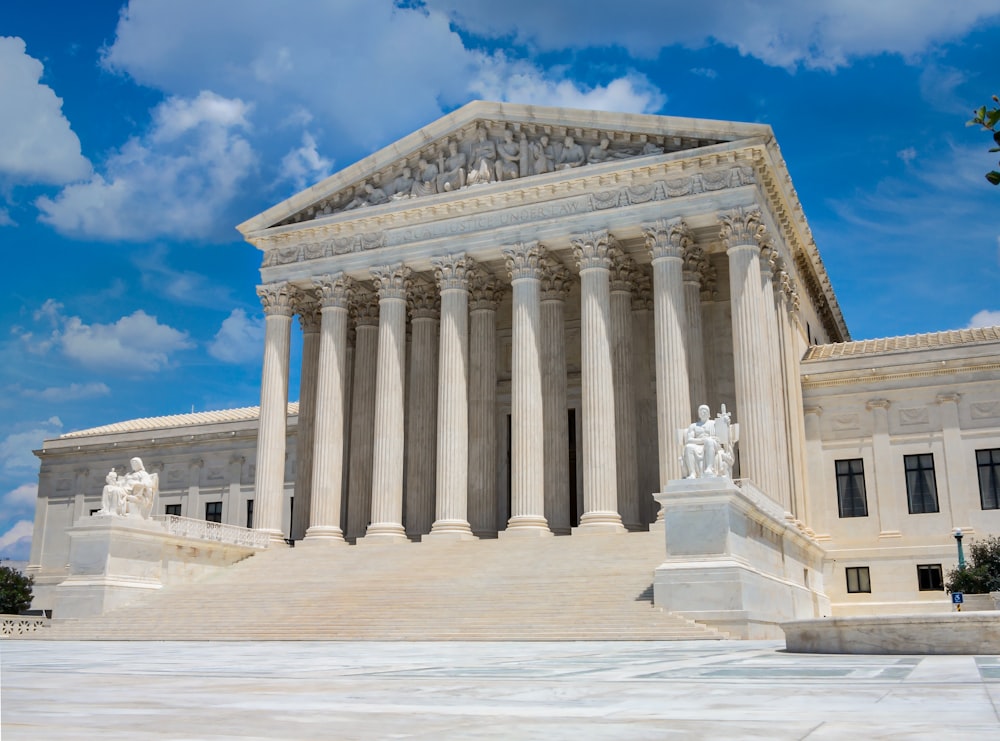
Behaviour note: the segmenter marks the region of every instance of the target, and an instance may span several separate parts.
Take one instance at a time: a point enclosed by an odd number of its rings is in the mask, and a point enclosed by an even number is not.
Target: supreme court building
[[[126,421],[64,435],[44,443],[30,567],[41,608],[66,573],[70,526],[99,506],[104,472],[138,454],[159,477],[158,513],[225,522],[264,532],[276,548],[434,539],[578,537],[655,529],[659,506],[652,496],[682,477],[678,431],[688,427],[701,404],[728,412],[740,428],[733,478],[762,493],[792,527],[823,553],[822,586],[835,614],[948,610],[939,581],[955,563],[954,527],[974,537],[1000,533],[1000,329],[991,328],[852,342],[770,126],[477,102],[468,104],[240,225],[245,239],[262,252],[260,296],[266,326],[260,407]],[[289,367],[291,333],[302,331],[302,368]],[[300,399],[289,403],[287,388],[291,373],[301,374]]]

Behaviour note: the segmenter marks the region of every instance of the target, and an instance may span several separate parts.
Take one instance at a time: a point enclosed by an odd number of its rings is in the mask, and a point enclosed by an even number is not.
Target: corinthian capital
[[[411,269],[402,263],[369,268],[373,277],[374,283],[380,299],[392,299],[405,300],[410,281]]]
[[[342,272],[315,277],[313,281],[316,286],[321,307],[347,308],[349,304],[354,288],[354,282]]]
[[[647,248],[650,252],[653,261],[667,258],[682,259],[685,253],[693,241],[690,231],[683,219],[679,217],[667,220],[661,219],[650,225],[642,226]]]
[[[521,279],[538,279],[538,273],[540,261],[544,253],[542,246],[535,241],[517,243],[511,247],[502,250],[510,279],[514,281]]]
[[[452,290],[468,290],[468,274],[475,264],[473,260],[461,254],[455,254],[440,258],[431,259],[431,263],[434,269],[435,278],[441,291]]]
[[[505,286],[493,275],[485,269],[478,265],[468,273],[468,285],[470,293],[470,310],[489,310],[496,311],[505,291]]]
[[[292,303],[294,310],[298,316],[301,328],[304,333],[316,332],[320,331],[320,306],[315,288],[297,288],[292,295]]]
[[[637,266],[634,260],[624,254],[620,248],[616,247],[611,250],[612,260],[610,282],[610,288],[612,292],[624,292],[631,293],[635,291],[638,274]]]
[[[591,269],[611,269],[611,251],[616,246],[613,238],[606,229],[594,232],[589,232],[571,239],[573,253],[580,271]]]
[[[721,238],[728,249],[739,246],[758,246],[765,233],[765,227],[762,221],[760,209],[756,207],[748,208],[741,207],[719,215],[719,221],[721,229]]]
[[[261,285],[257,287],[257,294],[262,304],[266,316],[274,315],[291,317],[294,312],[292,301],[294,289],[288,282],[280,282]]]
[[[350,314],[356,326],[377,326],[379,321],[379,298],[375,291],[359,286],[353,292],[350,305]]]
[[[569,270],[559,261],[550,255],[543,258],[540,270],[541,288],[541,300],[565,300],[571,288],[573,277]]]
[[[440,295],[434,285],[429,282],[416,282],[411,286],[408,296],[408,307],[411,319],[419,319],[423,318],[438,319],[440,310]]]

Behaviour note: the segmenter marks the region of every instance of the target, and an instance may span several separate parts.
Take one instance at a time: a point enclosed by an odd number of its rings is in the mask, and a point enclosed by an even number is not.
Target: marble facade
[[[835,465],[846,439],[835,420],[860,415],[853,398],[827,402],[848,384],[860,397],[885,398],[908,410],[911,387],[887,370],[876,382],[823,348],[853,346],[773,133],[768,126],[478,102],[469,104],[240,225],[243,236],[262,252],[260,299],[266,319],[260,408],[125,423],[66,435],[44,443],[31,566],[41,593],[65,576],[66,530],[88,511],[104,460],[139,454],[160,476],[160,509],[179,505],[184,517],[207,517],[205,506],[216,503],[222,520],[267,532],[273,547],[398,543],[419,539],[609,535],[658,526],[655,494],[683,476],[676,430],[687,428],[701,404],[727,409],[740,428],[733,473],[776,507],[800,537],[837,556],[823,562],[833,611],[858,609],[859,599],[838,587],[846,554],[909,566],[928,553],[946,563],[949,525],[917,528],[902,552],[882,552],[883,532],[906,529],[891,506],[877,533],[838,525]],[[1000,336],[951,342],[935,394],[965,396],[963,384],[974,382],[980,412],[999,397]],[[948,457],[1000,446],[1000,416],[990,418],[935,402],[930,422],[906,446],[937,445]],[[976,467],[949,460],[948,490],[965,497]],[[879,499],[900,498],[900,472],[869,481]],[[875,348],[863,354],[867,369],[903,362],[893,352]],[[859,424],[849,446],[887,445],[876,429]],[[303,366],[290,368],[289,348],[296,317],[303,336]],[[877,603],[931,602],[914,584]],[[974,374],[961,366],[968,349],[985,357]],[[288,380],[300,372],[300,401],[289,404]],[[979,522],[971,504],[963,511],[962,527]],[[999,532],[1000,524],[987,519],[975,532]]]

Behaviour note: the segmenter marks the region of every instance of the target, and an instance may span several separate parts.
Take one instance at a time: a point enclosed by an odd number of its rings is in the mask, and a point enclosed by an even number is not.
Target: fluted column
[[[438,375],[438,324],[440,300],[437,288],[429,283],[419,283],[412,286],[408,296],[412,330],[408,395],[407,434],[405,527],[409,537],[414,538],[429,533],[434,520]]]
[[[354,294],[350,309],[355,325],[354,371],[352,377],[352,391],[349,458],[349,475],[347,513],[347,537],[352,539],[362,537],[370,521],[371,511],[373,437],[374,433],[375,385],[378,341],[379,304],[377,295],[369,290],[357,289]]]
[[[634,355],[632,303],[638,272],[635,262],[616,247],[611,250],[612,262],[610,277],[610,327],[615,425],[617,494],[618,510],[626,527],[634,530],[642,524],[638,484],[638,466],[634,380]]]
[[[705,366],[702,316],[700,296],[701,292],[702,276],[707,264],[703,250],[691,241],[683,257],[683,274],[687,363],[690,391],[689,395],[691,419],[697,419],[697,407],[708,402]]]
[[[321,318],[319,345],[317,356],[317,401],[316,405],[311,479],[312,493],[309,511],[309,527],[305,534],[305,543],[345,543],[341,525],[345,424],[346,420],[347,328],[349,302],[353,283],[342,272],[313,279],[318,289]]]
[[[805,434],[800,364],[803,349],[800,345],[801,333],[797,329],[798,295],[793,280],[786,270],[780,270],[775,281],[778,321],[778,331],[781,354],[780,362],[783,372],[783,391],[785,417],[788,433],[788,446],[790,461],[790,471],[789,482],[793,514],[808,525],[806,518],[806,485]]]
[[[780,258],[776,249],[768,239],[762,243],[761,264],[761,289],[764,306],[765,332],[768,351],[765,358],[769,364],[768,373],[771,382],[770,387],[772,410],[772,443],[769,448],[775,490],[769,494],[787,510],[792,510],[791,480],[791,454],[789,444],[786,385],[784,381],[784,371],[781,352],[782,340],[780,333],[776,292],[773,279],[775,264]]]
[[[504,535],[551,535],[544,513],[544,424],[540,411],[543,407],[540,359],[540,295],[539,264],[543,251],[538,242],[527,242],[503,250],[513,290],[511,405],[512,409],[511,450],[511,515]]]
[[[761,285],[759,240],[764,230],[758,208],[739,209],[720,215],[721,235],[729,260],[736,405],[735,421],[740,424],[740,475],[753,480],[756,485],[771,496],[775,495],[774,477],[769,467],[769,446],[771,439],[771,403],[768,353],[765,310]]]
[[[685,329],[686,315],[683,284],[683,254],[692,241],[684,222],[679,219],[662,220],[643,228],[647,247],[651,253],[653,272],[654,327],[660,491],[664,489],[668,481],[681,478],[677,430],[685,428],[689,425],[691,404],[688,374]]]
[[[462,254],[431,260],[441,295],[441,328],[438,397],[436,496],[436,518],[429,538],[474,539],[468,519],[469,444],[468,407],[468,308],[469,302],[468,273],[474,266],[474,262]]]
[[[571,287],[572,277],[568,269],[553,257],[543,259],[541,272],[541,348],[544,443],[544,466],[545,516],[553,533],[568,534],[572,525],[570,517],[568,412],[567,393],[567,371],[565,341],[565,301]]]
[[[580,521],[580,531],[623,532],[624,528],[617,507],[617,453],[614,392],[614,376],[612,368],[610,328],[610,277],[612,237],[605,231],[583,235],[572,240],[573,250],[581,275],[581,349],[584,511]]]
[[[406,322],[406,295],[411,269],[399,263],[370,269],[379,295],[379,330],[376,381],[372,487],[372,513],[365,539],[380,541],[406,541],[402,518],[405,430],[404,425],[404,401]]]
[[[496,278],[481,267],[477,267],[469,276],[470,308],[469,455],[469,521],[473,533],[479,537],[496,535],[498,530],[496,426],[497,412],[496,392],[497,384],[497,365],[496,312],[505,288]]]
[[[284,477],[286,446],[287,398],[289,371],[289,355],[293,289],[287,282],[259,286],[257,290],[265,312],[265,343],[262,374],[260,411],[256,461],[255,490],[255,529],[268,533],[272,546],[285,545],[282,523],[282,508],[284,497]]]
[[[656,520],[659,504],[652,495],[659,490],[659,478],[655,381],[652,283],[651,276],[640,268],[632,298],[633,340],[636,346],[633,381],[637,434],[638,488],[641,505],[640,512],[643,523],[650,523]]]
[[[296,439],[296,477],[294,487],[294,506],[290,528],[290,538],[297,541],[303,538],[310,522],[312,489],[313,452],[320,344],[320,307],[314,291],[299,290],[292,306],[298,315],[303,336],[300,383],[299,409]]]

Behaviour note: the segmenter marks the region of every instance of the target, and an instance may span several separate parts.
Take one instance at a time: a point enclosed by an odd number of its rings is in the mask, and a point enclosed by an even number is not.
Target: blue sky
[[[972,110],[1000,91],[1000,0],[904,0],[803,2],[799,0],[634,0],[623,7],[594,0],[550,2],[543,0],[299,0],[293,4],[270,0],[8,0],[0,5],[0,237],[8,262],[0,353],[0,557],[27,558],[39,466],[31,453],[47,437],[123,419],[257,404],[263,318],[255,293],[260,255],[240,240],[234,225],[474,98],[764,123],[773,126],[854,339],[1000,324],[1000,191],[982,177],[997,165],[986,133],[964,126]]]

